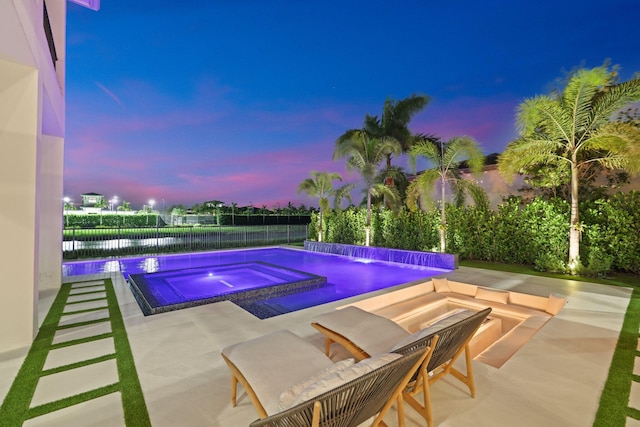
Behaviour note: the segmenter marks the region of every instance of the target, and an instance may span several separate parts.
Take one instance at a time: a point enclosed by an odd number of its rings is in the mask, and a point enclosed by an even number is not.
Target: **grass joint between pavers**
[[[138,377],[118,302],[111,279],[104,279],[103,283],[84,286],[88,288],[98,286],[105,288],[100,292],[106,292],[106,306],[72,312],[64,312],[65,307],[74,303],[67,301],[72,289],[79,289],[78,282],[63,284],[40,328],[29,351],[0,408],[0,418],[3,427],[20,427],[27,420],[69,407],[116,392],[120,392],[125,424],[128,426],[151,427],[150,419]],[[119,382],[30,408],[31,402],[40,377],[50,375],[113,359],[116,360]],[[48,355],[51,350],[80,344],[106,338],[113,338],[115,353],[105,355],[45,370],[44,366]],[[105,322],[111,322],[111,332],[53,344],[56,331]],[[60,319],[66,315],[87,313],[108,309],[108,317],[59,326]]]

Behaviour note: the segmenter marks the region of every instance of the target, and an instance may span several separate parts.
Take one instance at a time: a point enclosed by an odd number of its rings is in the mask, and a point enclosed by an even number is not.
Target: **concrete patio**
[[[567,298],[567,305],[500,369],[474,362],[477,397],[472,399],[459,383],[446,378],[434,384],[432,394],[435,424],[441,426],[592,426],[631,293],[630,289],[462,267],[446,276],[457,281],[544,296],[553,293]],[[323,350],[324,338],[309,325],[312,317],[341,305],[385,292],[380,291],[264,320],[260,320],[232,303],[224,302],[144,317],[120,274],[111,274],[125,322],[131,347],[153,427],[186,426],[245,426],[258,417],[246,394],[240,388],[238,407],[232,408],[230,402],[230,378],[228,369],[220,356],[220,350],[227,345],[285,328],[309,340]],[[118,392],[80,405],[29,420],[24,426],[113,426],[124,425]],[[4,398],[28,349],[0,354],[0,399]],[[81,388],[89,379],[85,376],[76,375],[57,387]],[[407,407],[407,426],[424,426],[424,420]],[[44,318],[55,295],[41,295],[40,318]],[[630,407],[640,407],[640,396],[632,386]],[[60,388],[52,388],[49,399],[68,394]],[[390,425],[397,425],[393,409],[384,420]],[[106,276],[93,275],[80,278],[87,280]],[[629,420],[627,426],[638,425],[638,421]],[[79,276],[65,281],[80,281]]]

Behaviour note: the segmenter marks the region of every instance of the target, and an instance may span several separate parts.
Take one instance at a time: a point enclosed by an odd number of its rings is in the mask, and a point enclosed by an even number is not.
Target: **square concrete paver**
[[[75,327],[60,329],[57,330],[54,336],[53,344],[56,344],[73,340],[80,339],[112,332],[111,326],[111,322],[107,320],[102,322],[89,325],[83,325]]]
[[[105,309],[96,310],[91,312],[62,315],[59,322],[59,326],[66,326],[78,323],[109,318],[109,311],[106,307]]]
[[[71,295],[67,298],[67,303],[72,303],[89,300],[101,298],[102,299],[106,299],[106,292],[93,292],[89,293],[83,293],[79,294]]]
[[[49,351],[44,367],[45,370],[91,359],[98,357],[115,353],[114,342],[112,337],[102,339],[69,346],[56,349]]]
[[[109,307],[106,298],[98,301],[83,302],[79,303],[65,305],[64,310],[63,308],[63,313],[70,313],[83,310],[105,308]]]
[[[42,377],[40,378],[31,403],[31,407],[37,406],[92,390],[119,382],[116,360],[114,359]]]
[[[56,411],[28,420],[23,425],[23,427],[40,427],[63,426],[86,427],[124,427],[125,425],[121,399],[121,394],[118,392],[113,393]]]

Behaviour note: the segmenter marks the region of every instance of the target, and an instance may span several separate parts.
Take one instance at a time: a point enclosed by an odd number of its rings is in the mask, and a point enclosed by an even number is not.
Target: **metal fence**
[[[279,244],[289,244],[304,241],[308,235],[308,225],[270,225],[264,226],[212,227],[161,227],[127,228],[121,227],[86,229],[73,228],[64,230],[63,239],[63,259],[95,258],[145,254],[152,254],[178,252],[188,252],[218,249],[257,246]]]

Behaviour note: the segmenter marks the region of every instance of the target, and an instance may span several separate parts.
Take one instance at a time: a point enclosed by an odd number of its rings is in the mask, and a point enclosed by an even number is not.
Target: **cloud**
[[[124,105],[120,99],[111,91],[105,87],[105,86],[98,82],[95,82],[96,86],[97,86],[120,106],[124,108]]]

